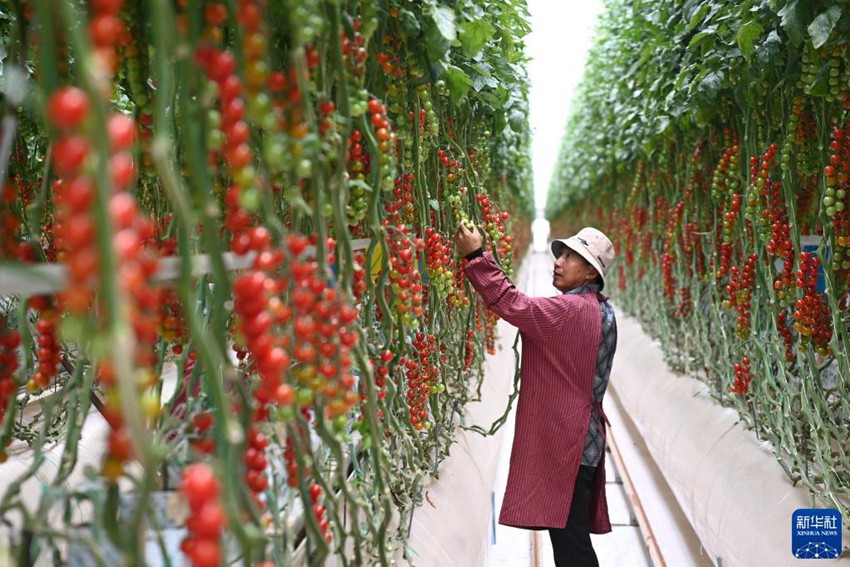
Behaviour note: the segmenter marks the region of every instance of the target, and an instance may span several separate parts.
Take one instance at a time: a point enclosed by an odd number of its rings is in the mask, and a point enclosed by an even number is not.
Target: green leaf
[[[700,32],[694,35],[691,39],[688,46],[688,50],[694,50],[704,40],[708,38],[716,35],[716,26],[711,26]]]
[[[438,212],[440,209],[439,202],[435,199],[430,199],[429,202],[430,208]]]
[[[781,40],[775,30],[772,30],[767,36],[762,44],[756,51],[755,63],[761,67],[764,67],[772,63],[775,57],[780,54],[782,44]]]
[[[749,59],[753,53],[756,40],[759,39],[764,30],[760,22],[756,20],[751,20],[740,27],[736,35],[736,40],[741,52],[746,59]]]
[[[417,36],[421,28],[419,20],[410,10],[403,9],[405,10],[400,10],[399,21],[404,32],[411,36]]]
[[[457,36],[457,31],[455,21],[455,14],[452,9],[444,6],[435,6],[432,10],[431,16],[437,28],[444,38],[450,42],[454,41]]]
[[[688,33],[692,31],[700,24],[712,6],[708,3],[703,3],[698,9],[691,18],[684,32],[684,33]]]
[[[840,18],[842,11],[840,6],[834,5],[818,15],[807,28],[813,42],[813,46],[816,48],[823,46],[828,40],[832,32]]]
[[[479,73],[472,73],[472,85],[475,91],[479,92],[486,87],[494,88],[498,86],[498,82],[490,75],[483,75]]]
[[[719,71],[711,71],[698,83],[697,92],[703,99],[713,99],[722,86],[724,76]]]
[[[455,105],[465,98],[472,84],[472,79],[462,70],[456,66],[450,65],[443,76],[450,93],[451,99]]]
[[[486,19],[479,19],[463,24],[459,38],[461,42],[463,54],[469,57],[473,57],[479,53],[493,36],[495,32],[495,28]]]
[[[799,46],[803,42],[804,33],[799,0],[792,0],[777,14],[781,19],[781,25],[795,46]]]
[[[438,64],[447,59],[447,53],[452,43],[456,39],[457,31],[455,25],[455,19],[454,12],[450,9],[445,7],[431,4],[430,13],[431,18],[427,23],[427,33],[426,31],[427,43],[426,47],[428,57],[432,63]]]

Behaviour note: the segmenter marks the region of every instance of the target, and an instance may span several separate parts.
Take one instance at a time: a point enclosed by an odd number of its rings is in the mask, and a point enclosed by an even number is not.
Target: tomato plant
[[[704,379],[719,403],[735,406],[744,421],[771,443],[781,465],[793,482],[802,482],[826,506],[840,508],[847,520],[850,482],[846,475],[828,475],[814,482],[810,471],[845,470],[850,462],[841,424],[847,411],[850,263],[846,262],[848,186],[846,131],[850,120],[850,52],[847,41],[850,19],[839,2],[806,3],[782,0],[759,6],[752,2],[732,4],[711,1],[692,4],[622,0],[610,3],[592,52],[549,195],[546,212],[556,233],[568,233],[587,223],[607,228],[622,259],[617,268],[618,298],[662,343],[672,367]],[[666,14],[673,33],[658,36],[656,15]],[[811,437],[811,423],[819,423],[816,440]]]
[[[351,564],[386,563],[407,553],[403,542],[424,481],[446,455],[454,439],[456,407],[472,398],[480,382],[483,352],[494,348],[496,318],[468,292],[450,238],[459,222],[478,222],[489,233],[493,253],[508,271],[528,244],[531,207],[523,37],[527,31],[524,2],[468,0],[457,4],[312,0],[298,3],[257,0],[146,3],[114,0],[39,2],[15,0],[0,9],[4,85],[0,139],[0,274],[22,274],[24,285],[0,290],[0,413],[2,424],[0,458],[21,444],[37,464],[48,442],[62,437],[61,470],[39,508],[20,518],[35,544],[20,556],[64,545],[68,526],[49,526],[62,501],[90,500],[92,512],[83,519],[98,541],[108,541],[127,562],[144,565],[143,533],[154,513],[148,498],[157,488],[178,489],[190,512],[181,549],[193,565],[215,565],[234,555],[252,562],[290,563],[298,545],[317,566],[331,555]],[[116,532],[112,516],[129,484],[143,506]],[[101,440],[82,436],[83,419],[94,406],[109,427]],[[50,401],[33,421],[21,419],[26,405],[49,393]],[[0,514],[25,507],[14,490],[0,499]],[[100,467],[86,467],[79,458],[82,448],[94,448]],[[83,468],[91,473],[81,485],[66,481]],[[160,472],[183,470],[177,484]],[[35,465],[20,481],[40,473]]]

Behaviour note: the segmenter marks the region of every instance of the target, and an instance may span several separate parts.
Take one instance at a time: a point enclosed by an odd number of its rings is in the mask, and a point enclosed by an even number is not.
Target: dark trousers
[[[557,567],[598,567],[598,561],[590,539],[590,513],[589,509],[591,489],[596,471],[596,467],[580,466],[576,480],[572,502],[566,526],[562,529],[549,529],[550,538],[553,546],[555,563]]]

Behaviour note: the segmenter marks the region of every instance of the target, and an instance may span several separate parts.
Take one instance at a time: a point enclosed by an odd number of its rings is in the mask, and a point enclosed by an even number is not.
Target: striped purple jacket
[[[568,294],[551,297],[530,297],[518,291],[497,265],[490,254],[486,253],[468,263],[465,269],[466,276],[492,311],[519,329],[522,338],[521,383],[507,485],[499,519],[500,524],[529,529],[566,527],[574,486],[586,439],[591,412],[593,376],[601,337],[600,294]],[[597,467],[590,503],[591,532],[599,534],[611,532],[605,490],[604,458]]]

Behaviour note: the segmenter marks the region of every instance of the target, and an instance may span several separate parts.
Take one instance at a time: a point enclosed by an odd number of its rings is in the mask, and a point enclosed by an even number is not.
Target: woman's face
[[[596,270],[582,257],[570,248],[565,246],[561,255],[555,259],[553,273],[553,286],[563,293],[574,289],[586,284],[594,281],[597,275]]]

